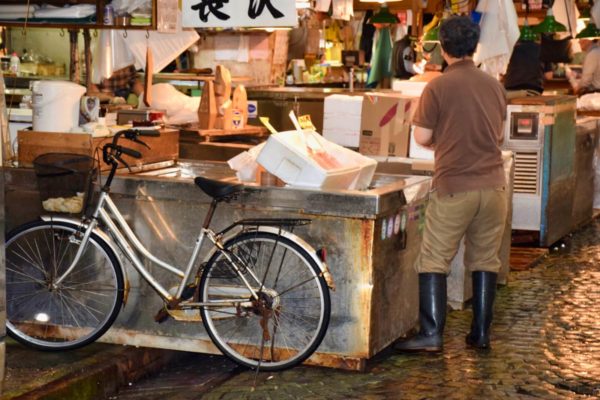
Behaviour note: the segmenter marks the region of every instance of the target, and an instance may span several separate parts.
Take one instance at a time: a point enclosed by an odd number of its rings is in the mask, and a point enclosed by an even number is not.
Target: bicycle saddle
[[[243,185],[239,184],[233,184],[225,182],[214,180],[209,179],[202,177],[197,177],[193,180],[197,186],[208,195],[216,199],[222,199],[240,191],[243,189]]]

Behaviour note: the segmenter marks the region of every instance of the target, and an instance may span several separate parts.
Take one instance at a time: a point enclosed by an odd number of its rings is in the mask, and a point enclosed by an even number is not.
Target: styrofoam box
[[[307,154],[306,145],[298,131],[286,131],[271,135],[257,158],[257,162],[268,171],[290,185],[304,187],[326,189],[350,189],[357,183],[361,172],[360,165],[347,157],[345,162],[339,155],[329,151],[327,152],[343,165],[334,169],[325,169]],[[327,145],[337,145],[327,141]]]
[[[331,150],[332,147],[338,148],[333,153],[338,161],[344,162],[351,162],[356,164],[359,166],[360,170],[355,180],[349,187],[349,189],[358,190],[363,190],[368,188],[375,173],[377,165],[377,161],[369,157],[364,156],[359,153],[338,145],[331,142],[328,146]]]

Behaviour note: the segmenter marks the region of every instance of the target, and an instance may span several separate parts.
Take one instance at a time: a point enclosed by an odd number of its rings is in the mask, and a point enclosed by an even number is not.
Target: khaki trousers
[[[426,220],[420,254],[417,259],[416,268],[418,273],[441,273],[448,274],[450,270],[450,263],[458,249],[461,239],[465,236],[465,250],[464,263],[467,270],[472,271],[482,271],[498,273],[501,263],[498,255],[505,227],[505,222],[507,215],[507,209],[505,187],[501,188],[471,191],[439,196],[434,190],[431,194],[426,213]]]

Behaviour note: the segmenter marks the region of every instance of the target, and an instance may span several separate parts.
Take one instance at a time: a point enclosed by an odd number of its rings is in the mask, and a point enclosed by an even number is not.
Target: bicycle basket
[[[42,205],[45,211],[62,213],[79,214],[87,210],[90,201],[93,197],[93,184],[98,171],[94,158],[85,155],[65,153],[45,153],[34,159],[33,163],[37,179]]]

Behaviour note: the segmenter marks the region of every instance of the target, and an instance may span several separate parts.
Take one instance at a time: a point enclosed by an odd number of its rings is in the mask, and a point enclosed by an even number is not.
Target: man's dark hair
[[[439,32],[439,37],[442,48],[447,54],[455,58],[460,58],[473,55],[478,43],[480,34],[480,27],[468,17],[464,16],[452,16],[442,22]]]

